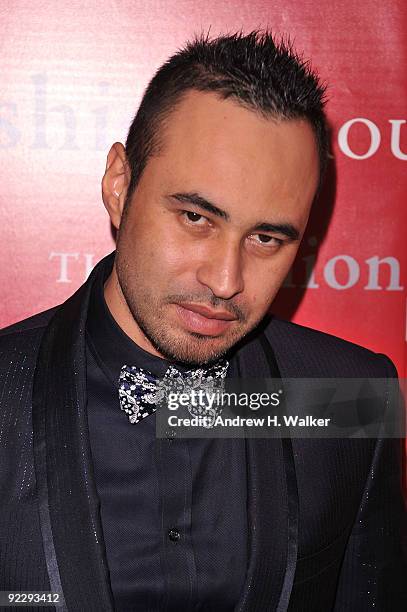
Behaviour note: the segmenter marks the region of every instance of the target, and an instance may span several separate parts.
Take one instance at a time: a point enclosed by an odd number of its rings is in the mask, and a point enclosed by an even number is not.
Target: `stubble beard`
[[[163,311],[171,301],[159,300],[145,289],[137,274],[126,262],[121,256],[116,258],[116,272],[120,291],[133,318],[144,335],[157,352],[161,354],[165,359],[194,366],[206,365],[223,358],[235,344],[253,329],[254,325],[249,328],[242,322],[227,338],[221,339],[187,331],[171,332],[170,326],[163,315]]]

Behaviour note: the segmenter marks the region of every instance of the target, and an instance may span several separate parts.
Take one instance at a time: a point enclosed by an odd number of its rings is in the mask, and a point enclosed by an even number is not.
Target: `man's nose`
[[[202,284],[210,288],[213,294],[217,297],[224,299],[229,299],[237,294],[242,292],[244,288],[243,273],[243,264],[240,244],[220,242],[216,248],[206,253],[206,260],[199,265],[197,273],[197,280]]]

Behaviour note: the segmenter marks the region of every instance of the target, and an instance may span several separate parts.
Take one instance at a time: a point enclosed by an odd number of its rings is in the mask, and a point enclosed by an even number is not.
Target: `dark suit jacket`
[[[402,494],[402,441],[394,439],[247,439],[249,542],[249,565],[237,612],[289,611],[294,612],[403,611],[407,609],[406,517]],[[0,590],[45,590],[63,593],[66,609],[73,612],[105,612],[114,610],[93,470],[86,413],[86,364],[84,332],[89,297],[93,276],[63,305],[7,328],[0,333]],[[241,349],[242,376],[275,376],[278,368],[282,377],[395,377],[394,367],[387,358],[337,338],[274,318],[264,327],[264,334],[253,334]]]

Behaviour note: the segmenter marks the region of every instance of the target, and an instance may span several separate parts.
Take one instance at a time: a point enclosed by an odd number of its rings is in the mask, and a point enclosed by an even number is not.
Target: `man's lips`
[[[204,305],[197,304],[193,303],[183,303],[179,305],[186,309],[199,314],[205,317],[211,319],[230,320],[234,320],[237,318],[228,311],[223,311],[211,309]]]
[[[189,331],[202,334],[202,335],[215,336],[219,335],[227,329],[236,318],[230,312],[211,309],[203,305],[192,303],[175,304],[177,313],[183,324]]]

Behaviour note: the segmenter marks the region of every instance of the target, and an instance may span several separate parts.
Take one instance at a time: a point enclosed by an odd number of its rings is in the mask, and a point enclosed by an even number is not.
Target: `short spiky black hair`
[[[127,195],[127,203],[131,197],[149,158],[159,152],[161,144],[159,134],[161,124],[188,90],[217,93],[222,99],[232,98],[245,107],[268,117],[285,120],[306,119],[314,130],[320,158],[320,185],[325,171],[328,153],[328,139],[325,115],[323,110],[325,89],[308,62],[299,57],[288,40],[277,41],[269,31],[260,32],[256,30],[246,35],[240,32],[211,39],[206,35],[198,36],[166,61],[158,70],[148,85],[137,113],[130,127],[126,142],[126,152],[131,172],[131,180]]]

